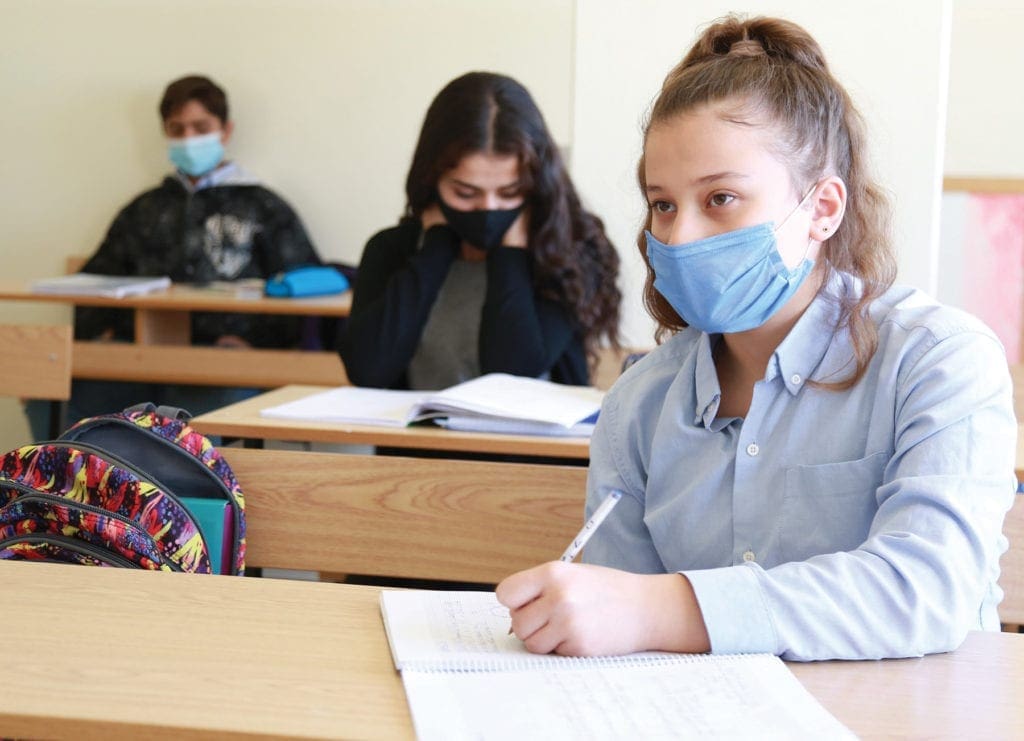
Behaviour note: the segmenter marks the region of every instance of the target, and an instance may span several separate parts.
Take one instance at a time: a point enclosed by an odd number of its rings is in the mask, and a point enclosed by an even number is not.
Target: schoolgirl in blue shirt
[[[995,335],[970,315],[938,304],[913,288],[894,286],[895,263],[888,234],[889,206],[868,172],[863,125],[846,92],[830,73],[819,45],[799,26],[780,19],[728,17],[709,27],[665,80],[646,129],[638,180],[650,207],[639,246],[648,268],[644,302],[668,339],[623,375],[608,395],[591,446],[587,515],[614,489],[625,494],[584,550],[585,564],[550,563],[510,576],[498,586],[498,598],[510,608],[513,630],[533,652],[616,654],[653,649],[686,652],[769,652],[794,660],[912,656],[955,649],[973,629],[998,630],[998,558],[1007,546],[1000,529],[1014,493],[1015,420],[1006,357]]]

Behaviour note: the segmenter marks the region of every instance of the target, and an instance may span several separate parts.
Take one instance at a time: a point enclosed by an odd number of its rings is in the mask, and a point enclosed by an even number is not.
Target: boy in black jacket
[[[159,106],[169,157],[177,170],[157,187],[136,197],[117,215],[101,245],[84,266],[83,272],[113,275],[169,276],[175,282],[199,283],[269,277],[285,268],[321,262],[296,213],[286,202],[226,157],[224,148],[234,132],[225,92],[207,77],[187,76],[169,84]],[[196,414],[243,398],[251,392],[245,389],[75,381],[67,421],[115,410],[142,400],[185,407]],[[291,317],[197,312],[192,315],[191,339],[194,344],[225,346],[290,347],[300,344],[302,319]],[[133,335],[131,311],[101,308],[78,308],[75,314],[75,339],[132,341]],[[44,437],[45,415],[36,404],[28,405],[34,437]]]

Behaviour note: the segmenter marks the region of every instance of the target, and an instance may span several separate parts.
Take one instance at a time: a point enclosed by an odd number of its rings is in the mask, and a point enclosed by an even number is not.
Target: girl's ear
[[[815,241],[823,242],[834,234],[842,221],[844,215],[847,196],[846,186],[842,179],[834,175],[825,178],[819,182],[810,204],[812,212],[810,228],[810,238]]]

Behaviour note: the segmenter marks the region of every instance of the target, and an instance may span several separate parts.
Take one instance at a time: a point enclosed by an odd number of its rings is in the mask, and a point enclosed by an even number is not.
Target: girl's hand
[[[593,655],[617,655],[647,650],[686,652],[708,652],[710,643],[701,613],[689,581],[681,574],[640,575],[594,565],[550,562],[509,576],[497,586],[496,594],[499,601],[510,609],[513,631],[531,652],[584,656]]]
[[[423,232],[431,227],[437,225],[443,225],[447,223],[445,218],[438,204],[434,202],[424,210],[420,216]]]
[[[524,208],[513,223],[506,232],[502,240],[502,246],[515,248],[526,249],[528,245],[528,238],[529,218],[528,211]]]

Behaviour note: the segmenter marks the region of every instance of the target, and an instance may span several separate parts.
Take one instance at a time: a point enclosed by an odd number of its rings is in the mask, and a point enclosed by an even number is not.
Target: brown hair
[[[779,134],[775,140],[776,155],[789,164],[794,187],[801,194],[826,173],[842,178],[848,191],[845,215],[837,231],[822,243],[818,261],[824,265],[824,285],[837,270],[859,278],[864,289],[859,297],[842,297],[837,328],[848,327],[857,364],[851,377],[824,386],[839,390],[851,387],[860,379],[877,347],[877,329],[867,316],[870,303],[890,287],[896,275],[890,235],[891,212],[887,197],[868,172],[864,123],[845,90],[830,73],[820,46],[802,27],[785,20],[763,17],[744,19],[732,14],[713,23],[665,79],[645,130],[645,138],[653,125],[700,106],[726,100],[737,102],[736,118],[765,122]],[[646,254],[646,243],[642,232],[637,242],[648,268],[643,300],[648,311],[659,324],[658,339],[687,325],[654,287],[654,275]],[[643,156],[638,171],[641,191],[646,193]],[[645,228],[650,228],[651,216],[649,209]]]
[[[601,336],[605,336],[617,348],[620,292],[616,284],[620,258],[605,234],[601,220],[584,209],[541,113],[527,89],[511,77],[487,72],[470,72],[448,83],[436,96],[427,111],[406,180],[406,218],[419,218],[425,209],[438,201],[437,184],[443,173],[456,166],[463,157],[474,152],[515,155],[518,159],[522,186],[529,213],[529,241],[535,291],[540,295],[560,303],[576,322],[593,370]]]
[[[170,116],[188,102],[194,100],[200,103],[211,114],[217,117],[223,125],[228,121],[228,104],[226,95],[222,88],[205,76],[190,75],[171,82],[165,90],[159,106],[159,112],[162,120],[166,121]]]

